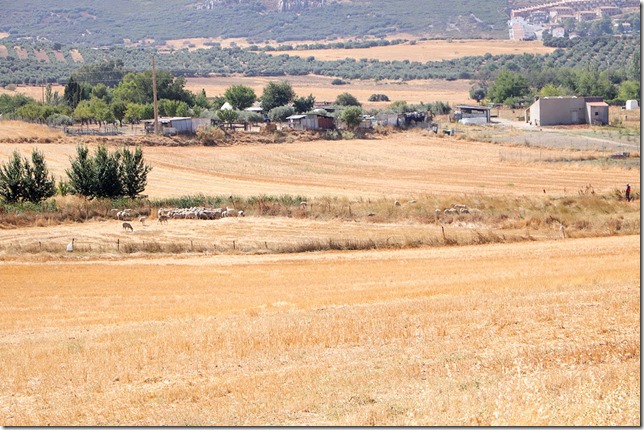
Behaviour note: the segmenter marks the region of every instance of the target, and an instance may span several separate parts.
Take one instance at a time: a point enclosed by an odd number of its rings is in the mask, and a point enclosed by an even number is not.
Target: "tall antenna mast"
[[[153,97],[154,119],[154,130],[155,134],[159,134],[158,110],[157,101],[157,91],[156,76],[155,61],[155,57],[153,54],[152,61],[152,75]]]

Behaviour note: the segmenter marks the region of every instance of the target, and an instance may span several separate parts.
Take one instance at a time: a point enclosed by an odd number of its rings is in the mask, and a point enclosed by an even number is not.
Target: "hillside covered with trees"
[[[403,33],[440,38],[454,37],[459,38],[507,38],[505,0],[464,0],[448,3],[437,0],[424,0],[420,2],[410,2],[406,0],[361,0],[343,1],[331,0],[306,2],[310,7],[278,9],[277,5],[297,2],[270,0],[176,0],[154,1],[137,0],[89,1],[80,3],[73,0],[54,0],[47,2],[46,8],[40,0],[22,0],[3,4],[0,16],[0,32],[6,32],[18,40],[25,37],[70,44],[92,46],[112,46],[124,43],[124,38],[133,41],[147,40],[162,44],[167,40],[194,37],[244,38],[257,43],[270,39],[279,42],[297,40],[320,40],[353,37],[382,37]]]

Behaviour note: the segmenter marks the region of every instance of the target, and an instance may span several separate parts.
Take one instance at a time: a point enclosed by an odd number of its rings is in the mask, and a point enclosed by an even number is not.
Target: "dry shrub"
[[[573,223],[572,225],[575,229],[580,230],[588,230],[590,229],[592,225],[590,221],[585,219],[581,219],[583,220],[578,220]]]
[[[606,226],[610,235],[616,235],[622,228],[622,219],[616,218],[611,218],[606,221]]]
[[[226,142],[226,133],[222,130],[218,128],[212,127],[203,129],[199,129],[197,132],[197,138],[200,143],[205,146],[215,146]]]

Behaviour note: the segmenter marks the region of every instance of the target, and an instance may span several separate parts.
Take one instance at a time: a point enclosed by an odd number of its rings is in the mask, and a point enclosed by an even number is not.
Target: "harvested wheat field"
[[[348,58],[362,59],[360,58],[376,59],[382,61],[401,61],[405,60],[422,62],[450,60],[470,56],[479,56],[488,53],[495,55],[528,54],[547,54],[552,52],[557,48],[547,47],[540,41],[489,40],[477,39],[453,39],[448,40],[436,40],[416,41],[412,44],[406,43],[398,45],[382,46],[367,48],[303,50],[273,51],[278,54],[283,53],[293,56],[309,57],[314,56],[317,60],[330,61]]]
[[[3,317],[0,321],[0,411],[6,425],[542,425],[640,425],[639,236],[632,236],[435,249],[309,254],[298,256],[221,256],[175,260],[170,258],[110,262],[68,258],[46,263],[4,263],[0,272]]]
[[[75,196],[56,197],[57,213],[0,212],[0,413],[4,425],[174,425],[385,425],[640,426],[640,251],[639,170],[601,162],[606,152],[492,144],[415,131],[348,140],[309,140],[299,133],[271,141],[270,135],[228,146],[179,146],[171,137],[143,148],[146,161],[153,166],[145,192],[150,199],[136,202],[132,231],[123,229],[109,202],[85,201]],[[17,149],[26,156],[39,147],[55,177],[62,177],[77,144],[120,146],[124,139],[47,137],[38,129],[0,121],[0,161]],[[216,219],[173,219],[160,224],[156,211],[177,197],[200,194],[222,197],[247,216]],[[628,181],[639,200],[626,203],[619,191]],[[445,213],[441,209],[465,206],[469,212]],[[64,251],[73,237],[74,252]]]
[[[373,94],[386,94],[391,101],[406,101],[410,104],[421,103],[431,103],[437,101],[449,102],[453,106],[460,103],[472,103],[469,97],[470,81],[462,80],[449,81],[437,79],[408,81],[408,82],[382,80],[377,82],[372,80],[355,80],[346,85],[331,85],[334,78],[312,75],[305,76],[289,76],[284,78],[268,77],[244,77],[240,76],[224,77],[192,78],[186,78],[186,89],[196,93],[204,89],[208,97],[223,95],[228,88],[234,85],[244,85],[252,88],[257,96],[261,96],[266,85],[270,82],[289,81],[297,95],[305,97],[312,94],[318,102],[334,102],[338,95],[347,92],[353,95],[366,108],[386,108],[391,103],[375,102],[368,102],[369,97]]]

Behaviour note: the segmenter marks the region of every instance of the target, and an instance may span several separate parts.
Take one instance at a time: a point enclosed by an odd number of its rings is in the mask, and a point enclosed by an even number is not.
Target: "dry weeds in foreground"
[[[294,256],[224,256],[183,260],[153,259],[137,262],[106,262],[60,261],[47,264],[2,264],[0,276],[0,412],[4,425],[511,425],[640,425],[639,236],[629,236],[440,249],[309,254]]]

